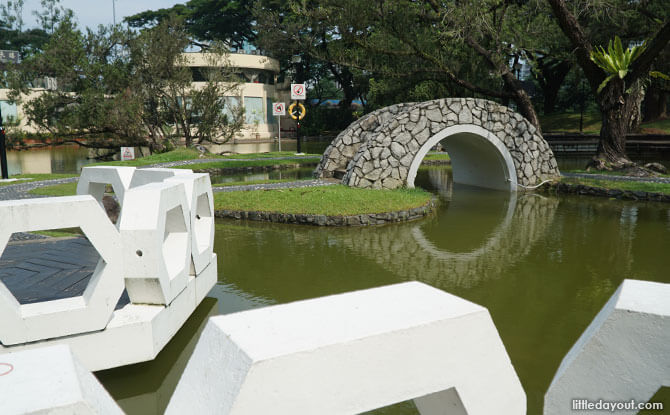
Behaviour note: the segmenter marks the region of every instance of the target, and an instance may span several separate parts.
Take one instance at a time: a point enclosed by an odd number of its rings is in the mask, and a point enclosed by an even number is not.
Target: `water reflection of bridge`
[[[477,284],[484,280],[499,277],[507,269],[529,253],[535,242],[542,237],[552,222],[559,200],[535,195],[524,195],[516,196],[512,195],[502,207],[505,211],[498,224],[493,228],[480,246],[467,252],[451,251],[442,247],[439,241],[432,240],[426,233],[426,229],[439,218],[430,219],[425,222],[386,229],[382,232],[377,232],[373,229],[365,229],[358,232],[350,232],[342,242],[354,251],[364,253],[369,252],[376,263],[389,270],[408,279],[416,279],[437,286],[450,286],[469,287]],[[449,209],[442,215],[448,215],[453,212]],[[447,237],[459,238],[458,233]],[[457,199],[450,202],[457,204]]]

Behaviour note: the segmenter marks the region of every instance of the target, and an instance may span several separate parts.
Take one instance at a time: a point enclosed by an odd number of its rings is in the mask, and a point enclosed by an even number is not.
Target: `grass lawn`
[[[450,156],[447,154],[449,153],[442,152],[438,153],[429,153],[425,156],[423,160],[450,160]]]
[[[558,114],[542,115],[539,117],[543,132],[547,133],[550,132],[579,132],[579,127],[580,113],[556,113]],[[601,118],[600,113],[595,112],[584,113],[583,128],[583,132],[587,134],[599,134],[601,125]],[[642,133],[663,133],[670,134],[670,119],[644,123],[641,124]]]
[[[28,178],[31,180],[23,180],[8,182],[0,182],[0,186],[5,186],[32,182],[37,181],[46,180],[67,178],[74,177],[78,177],[78,175],[72,174],[23,174],[19,175],[10,176],[10,178]]]
[[[73,182],[71,183],[67,183],[49,186],[45,186],[33,189],[28,192],[36,195],[55,196],[65,196],[76,195],[77,182]]]
[[[605,180],[582,178],[567,178],[563,177],[560,182],[571,184],[577,184],[608,189],[612,189],[632,191],[640,191],[657,193],[670,194],[670,184],[664,183],[634,182]]]
[[[428,192],[421,189],[377,190],[352,188],[342,185],[334,185],[321,187],[269,190],[262,190],[215,193],[215,209],[276,212],[296,214],[319,214],[337,216],[376,213],[404,210],[424,205],[430,201],[432,195]]]
[[[180,148],[166,153],[159,153],[129,161],[114,161],[95,163],[89,165],[124,166],[144,166],[159,163],[198,159],[201,155],[197,150],[184,148]],[[246,159],[260,159],[276,157],[290,157],[295,156],[294,152],[283,151],[285,152],[277,152],[225,155],[208,154],[204,156],[207,158],[213,158],[225,160]],[[237,162],[240,167],[245,162]],[[320,157],[320,155],[307,155],[309,156]]]
[[[297,181],[301,179],[268,179],[266,180],[240,181],[224,182],[222,183],[212,184],[212,186],[222,187],[241,186],[263,184],[281,183]],[[308,178],[303,180],[309,180]]]
[[[313,156],[313,157],[298,159],[272,160],[265,160],[262,158],[258,158],[258,160],[242,161],[223,160],[219,162],[213,162],[193,164],[189,165],[177,166],[175,168],[192,169],[196,170],[207,169],[239,168],[272,166],[277,165],[314,165],[318,163],[320,156]]]

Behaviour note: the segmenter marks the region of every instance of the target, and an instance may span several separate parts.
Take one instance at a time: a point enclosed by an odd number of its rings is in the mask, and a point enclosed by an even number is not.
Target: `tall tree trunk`
[[[524,89],[520,88],[514,92],[514,101],[517,106],[518,111],[532,124],[536,127],[538,134],[542,135],[542,131],[538,115],[533,104],[529,95]]]
[[[590,166],[603,170],[618,169],[634,165],[628,158],[625,150],[626,136],[629,130],[630,120],[635,111],[637,100],[637,94],[626,94],[623,80],[614,77],[597,97],[597,101],[602,115],[602,124],[600,132],[600,138],[596,157],[590,162]]]

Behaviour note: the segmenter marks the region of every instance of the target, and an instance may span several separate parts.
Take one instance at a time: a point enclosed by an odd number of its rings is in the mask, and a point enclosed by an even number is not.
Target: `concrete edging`
[[[612,198],[624,200],[661,202],[670,203],[670,195],[656,192],[635,191],[629,190],[611,189],[580,184],[561,183],[549,183],[537,190],[542,192],[553,193],[572,194]]]
[[[437,198],[433,197],[424,205],[410,209],[397,211],[344,216],[308,214],[296,214],[276,212],[250,211],[229,210],[225,209],[215,211],[215,217],[220,218],[260,221],[266,222],[321,226],[366,226],[405,222],[420,219],[427,216],[434,211],[437,205]]]

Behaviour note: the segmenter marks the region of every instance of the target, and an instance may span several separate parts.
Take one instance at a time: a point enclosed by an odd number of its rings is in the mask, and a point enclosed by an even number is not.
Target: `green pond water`
[[[453,185],[449,168],[421,168],[416,184],[440,195],[441,206],[433,216],[413,223],[361,228],[327,228],[247,222],[217,221],[215,249],[218,254],[219,283],[185,326],[155,361],[97,373],[99,378],[126,411],[131,414],[161,414],[197,340],[197,334],[208,316],[413,280],[420,281],[487,307],[498,329],[527,395],[529,414],[541,414],[543,396],[563,357],[624,278],[670,282],[668,254],[670,250],[670,204],[625,202],[598,198],[567,196],[518,195]],[[378,414],[415,414],[416,410],[410,402],[374,411]]]

